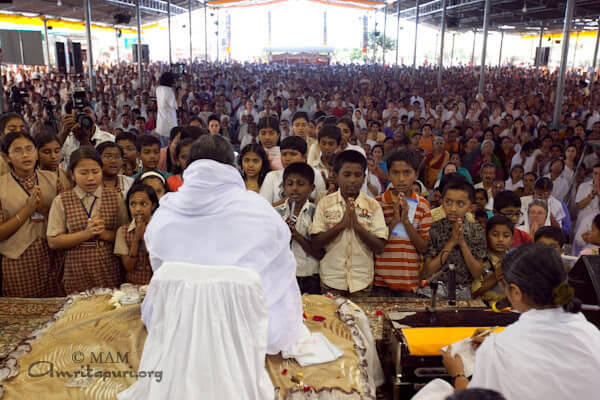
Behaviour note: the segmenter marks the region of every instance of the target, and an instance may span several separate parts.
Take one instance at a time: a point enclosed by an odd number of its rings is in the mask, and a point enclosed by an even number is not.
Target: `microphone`
[[[448,271],[448,282],[447,293],[449,304],[449,305],[453,306],[456,305],[456,276],[455,265],[453,264],[449,264]]]
[[[494,312],[501,312],[503,309],[508,308],[512,306],[510,302],[507,297],[505,297],[495,302],[491,302],[490,304]]]
[[[436,272],[430,277],[421,281],[421,287],[424,287],[428,285],[432,282],[437,281],[439,277],[443,274],[448,271],[448,268],[442,268]]]

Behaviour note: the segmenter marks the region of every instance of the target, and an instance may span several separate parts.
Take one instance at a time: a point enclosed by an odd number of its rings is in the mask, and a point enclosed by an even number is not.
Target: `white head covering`
[[[252,269],[260,275],[269,312],[269,337],[268,354],[275,354],[310,333],[303,323],[301,295],[296,280],[296,261],[290,249],[290,230],[271,205],[256,193],[247,190],[239,173],[234,167],[210,160],[203,159],[193,162],[183,173],[184,183],[177,192],[167,193],[161,200],[158,208],[146,230],[145,241],[151,260],[152,268],[156,272],[164,261],[175,261],[207,265],[231,265]]]

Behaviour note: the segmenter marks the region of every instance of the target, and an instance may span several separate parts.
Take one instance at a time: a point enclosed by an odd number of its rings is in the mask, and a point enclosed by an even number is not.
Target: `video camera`
[[[23,105],[27,103],[27,100],[29,96],[28,92],[26,88],[20,88],[16,86],[12,86],[10,90],[10,97],[9,99],[11,104],[11,108],[14,112],[21,113],[23,109]]]
[[[93,120],[89,116],[89,115],[82,111],[85,107],[89,106],[85,89],[78,87],[79,88],[74,88],[72,93],[73,107],[77,110],[76,119],[77,123],[87,132],[90,132],[94,124]]]

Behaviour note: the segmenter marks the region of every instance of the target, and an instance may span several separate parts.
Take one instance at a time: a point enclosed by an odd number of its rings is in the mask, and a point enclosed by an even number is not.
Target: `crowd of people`
[[[557,254],[597,254],[600,243],[600,93],[589,91],[589,75],[575,71],[567,76],[559,124],[552,124],[557,72],[510,67],[488,69],[483,94],[477,94],[478,70],[465,67],[445,69],[441,91],[436,87],[437,70],[364,66],[324,66],[194,63],[176,75],[164,63],[147,64],[141,86],[134,65],[97,65],[93,91],[77,78],[44,69],[13,68],[5,77],[6,102],[14,110],[1,116],[2,158],[0,162],[0,246],[3,296],[42,297],[70,294],[95,287],[116,287],[121,283],[147,284],[152,276],[151,259],[143,235],[163,196],[185,185],[186,171],[194,144],[201,135],[219,136],[236,148],[236,165],[248,191],[258,192],[289,226],[301,293],[331,293],[352,298],[367,296],[387,297],[432,296],[430,287],[421,285],[421,280],[437,274],[441,296],[450,295],[448,265],[453,264],[457,298],[493,302],[506,297],[506,283],[525,284],[502,269],[512,249],[534,241],[552,247]],[[555,305],[569,306],[572,295],[554,299]]]

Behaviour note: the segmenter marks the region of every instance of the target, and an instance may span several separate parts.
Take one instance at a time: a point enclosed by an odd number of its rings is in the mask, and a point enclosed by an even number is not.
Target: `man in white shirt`
[[[578,213],[575,231],[579,230],[582,221],[586,219],[586,217],[600,213],[599,197],[600,189],[600,163],[593,166],[592,180],[581,183],[576,195],[576,206],[578,210]]]
[[[297,111],[297,107],[296,100],[295,98],[289,98],[287,102],[288,106],[288,108],[287,108],[281,112],[281,116],[280,120],[286,120],[290,123],[293,116]]]
[[[177,101],[173,87],[175,84],[176,79],[174,74],[170,72],[164,72],[159,79],[159,85],[156,90],[157,105],[158,109],[156,127],[155,131],[158,133],[163,147],[169,144],[168,142],[171,129],[177,125]]]
[[[71,118],[64,117],[63,122],[65,127],[65,131],[68,130],[68,135],[65,139],[62,148],[64,167],[68,169],[71,154],[81,146],[90,146],[94,147],[103,142],[108,141],[115,141],[114,135],[101,130],[96,124],[96,117],[89,103],[80,112],[87,114],[91,122],[91,126],[87,128],[79,123],[85,123],[82,118],[77,119],[75,115]],[[77,113],[74,109],[73,112]]]

